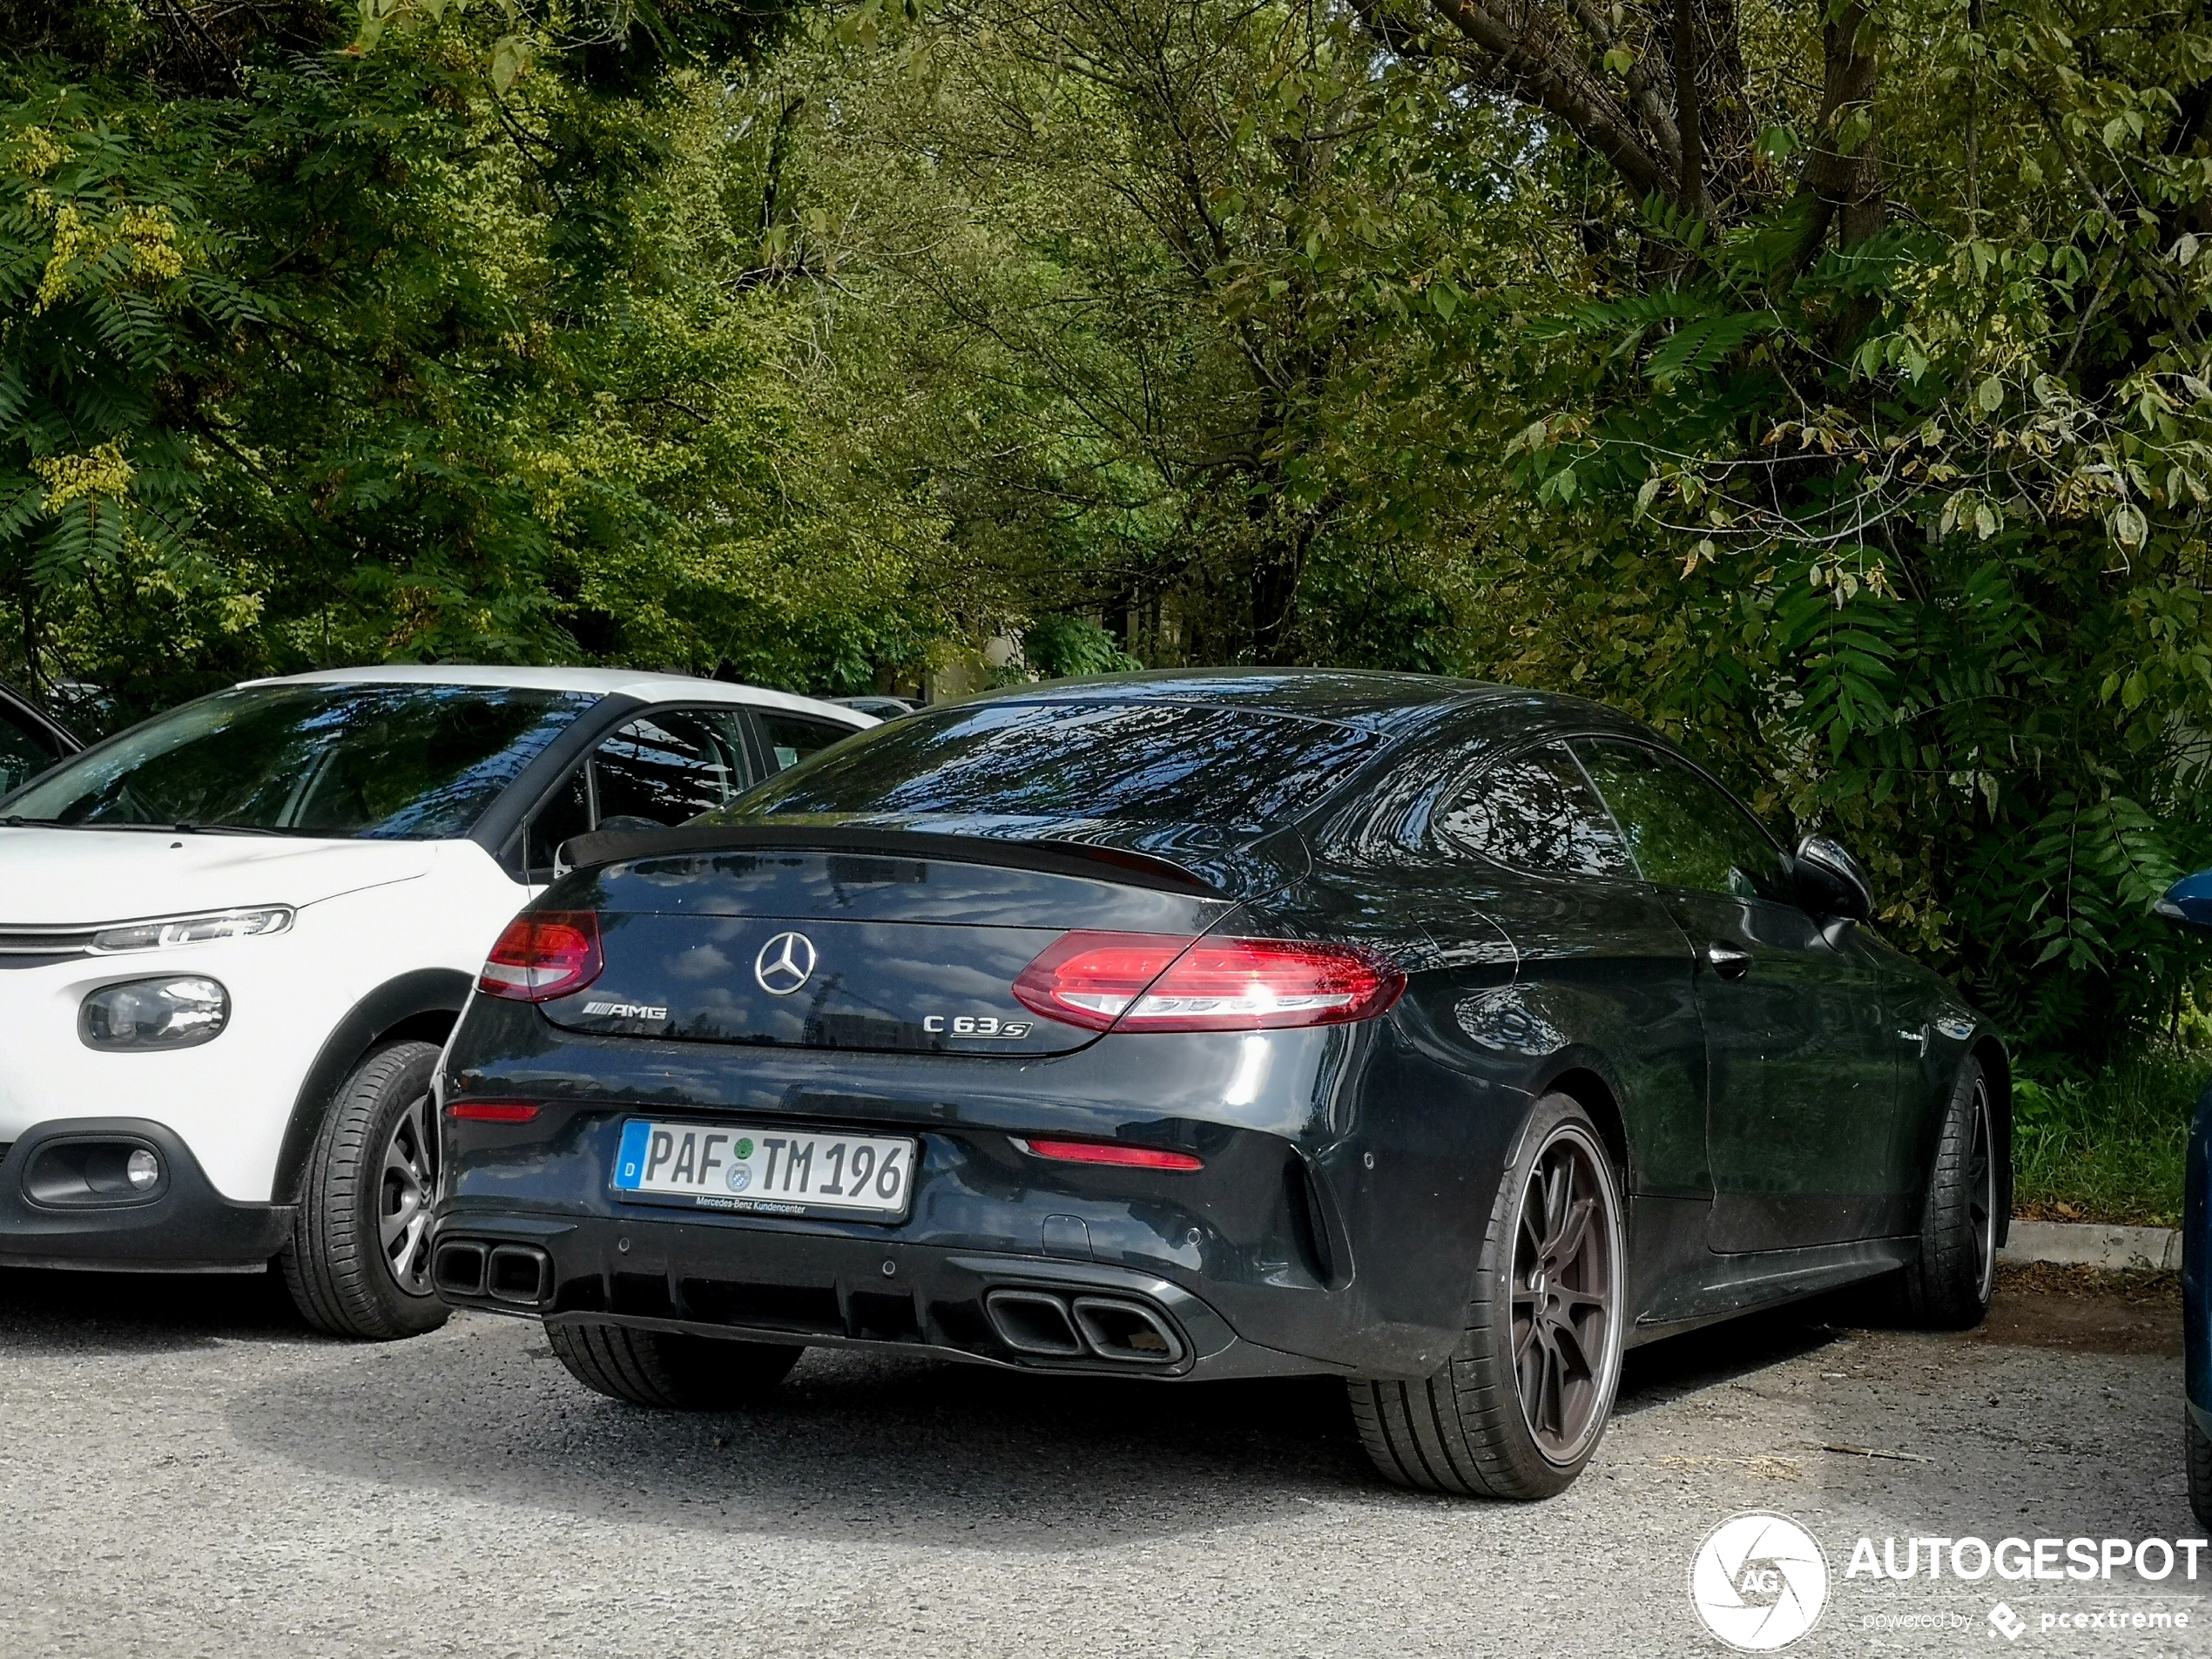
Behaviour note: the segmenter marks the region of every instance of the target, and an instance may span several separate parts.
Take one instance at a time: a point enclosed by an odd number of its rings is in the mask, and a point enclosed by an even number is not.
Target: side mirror
[[[2212,932],[2212,871],[2203,871],[2186,877],[2171,887],[2154,906],[2154,913],[2190,931]]]
[[[1794,887],[1798,905],[1816,919],[1866,922],[1873,914],[1873,899],[1870,881],[1858,860],[1837,841],[1823,835],[1810,835],[1802,841],[1793,860]]]

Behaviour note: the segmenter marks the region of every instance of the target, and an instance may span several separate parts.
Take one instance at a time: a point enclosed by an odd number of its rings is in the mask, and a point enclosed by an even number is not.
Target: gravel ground
[[[2181,1478],[2179,1316],[2172,1283],[2031,1269],[2008,1274],[1990,1325],[1965,1338],[1851,1329],[1851,1306],[1820,1304],[1641,1350],[1597,1461],[1567,1496],[1535,1507],[1450,1501],[1393,1491],[1370,1474],[1333,1384],[1218,1384],[1182,1388],[1020,1378],[959,1366],[816,1351],[766,1409],[717,1418],[648,1414],[590,1395],[567,1378],[533,1325],[471,1314],[407,1345],[350,1346],[306,1334],[263,1280],[111,1278],[0,1271],[0,1655],[1295,1655],[1721,1653],[1689,1606],[1686,1575],[1698,1541],[1731,1512],[1761,1508],[1797,1519],[1820,1541],[1831,1568],[1827,1608],[1791,1653],[2212,1652],[2211,1551],[2195,1582],[1889,1582],[1844,1576],[1858,1537],[1930,1535],[2169,1538],[2194,1534]],[[2045,1629],[2047,1614],[2187,1613],[2186,1631]],[[2010,1644],[1987,1624],[2000,1598],[2027,1623]],[[1905,1615],[1942,1629],[1874,1628]]]

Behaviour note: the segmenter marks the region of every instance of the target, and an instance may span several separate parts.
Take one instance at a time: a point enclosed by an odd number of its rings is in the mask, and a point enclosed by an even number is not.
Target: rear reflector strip
[[[1016,1147],[1035,1157],[1067,1163],[1187,1171],[1197,1170],[1204,1167],[1201,1158],[1187,1153],[1116,1143],[1105,1143],[1054,1139],[1010,1137]]]
[[[456,1120],[496,1123],[526,1123],[535,1120],[541,1109],[536,1103],[491,1101],[459,1101],[447,1106],[447,1116]]]

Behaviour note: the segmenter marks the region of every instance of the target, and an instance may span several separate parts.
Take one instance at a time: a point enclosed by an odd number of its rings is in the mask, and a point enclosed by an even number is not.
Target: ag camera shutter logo
[[[1708,1630],[1728,1645],[1743,1651],[1772,1651],[1789,1645],[1814,1628],[1828,1596],[1828,1567],[1818,1543],[1796,1522],[1777,1514],[1752,1511],[1727,1518],[1707,1536],[1694,1557],[1689,1577],[1690,1600]]]

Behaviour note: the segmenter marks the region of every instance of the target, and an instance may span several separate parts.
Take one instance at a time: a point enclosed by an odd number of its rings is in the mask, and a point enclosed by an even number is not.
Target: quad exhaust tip
[[[1031,1356],[1066,1359],[1089,1356],[1117,1363],[1150,1366],[1172,1366],[1184,1358],[1185,1346],[1169,1320],[1143,1302],[1116,1298],[1079,1294],[1071,1299],[1042,1291],[1001,1289],[988,1292],[984,1305],[995,1332],[1009,1348]]]
[[[553,1265],[549,1254],[538,1246],[510,1244],[491,1244],[477,1240],[458,1239],[441,1242],[435,1254],[432,1276],[434,1286],[442,1292],[464,1297],[484,1298],[516,1306],[539,1306],[550,1300],[553,1286]]]
[[[489,1251],[483,1244],[469,1240],[441,1241],[435,1252],[432,1276],[434,1287],[442,1292],[474,1297],[483,1295]]]

